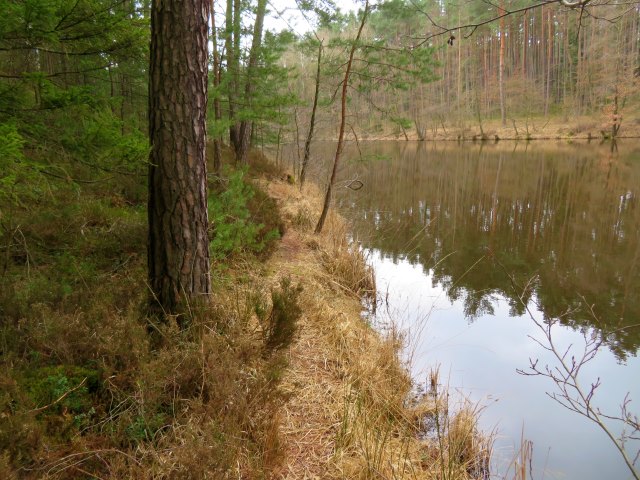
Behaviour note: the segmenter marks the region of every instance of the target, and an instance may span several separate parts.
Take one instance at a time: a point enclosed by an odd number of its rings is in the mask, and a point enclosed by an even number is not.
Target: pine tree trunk
[[[523,18],[523,39],[521,59],[521,69],[523,80],[527,78],[527,60],[528,46],[529,42],[528,41],[528,25],[529,21],[528,19],[527,12],[525,12]]]
[[[154,0],[152,6],[151,29],[151,52],[149,76],[149,131],[151,145],[149,175],[148,219],[149,223],[148,250],[149,281],[153,296],[151,303],[152,310],[171,315],[183,315],[192,305],[207,302],[210,291],[209,254],[208,250],[207,177],[205,152],[206,132],[208,37],[209,0]]]
[[[237,87],[236,83],[239,66],[239,60],[235,54],[234,30],[235,26],[234,19],[234,0],[227,0],[226,5],[225,34],[225,48],[227,59],[227,66],[226,73],[228,80],[228,101],[229,105],[228,110],[228,117],[230,121],[229,134],[230,145],[237,151],[238,139],[238,131],[235,121],[236,117]]]
[[[505,16],[500,17],[500,39],[499,62],[499,92],[500,100],[501,122],[502,126],[506,126],[506,111],[504,85],[504,72],[505,40],[506,31],[505,26]],[[503,6],[504,6],[504,0],[500,2],[499,15],[504,15],[505,13]]]
[[[458,37],[457,62],[457,104],[456,106],[459,118],[462,119],[463,117],[461,112],[462,108],[462,67],[462,33],[460,29],[456,32]],[[458,18],[462,24],[461,15],[461,10],[459,5],[458,8]]]
[[[547,32],[546,76],[544,80],[545,87],[544,104],[544,113],[545,117],[548,116],[551,90],[551,71],[554,40],[554,34],[552,20],[552,12],[550,8],[547,13],[547,19],[548,23]]]
[[[583,66],[584,62],[583,55],[583,48],[584,28],[578,24],[578,31],[577,42],[578,44],[576,72],[575,81],[575,98],[577,113],[582,115],[582,111],[584,102],[584,75]]]

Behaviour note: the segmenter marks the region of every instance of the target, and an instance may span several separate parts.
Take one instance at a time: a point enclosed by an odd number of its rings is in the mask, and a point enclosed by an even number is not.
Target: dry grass
[[[533,473],[532,459],[533,457],[533,442],[525,438],[524,433],[524,426],[521,434],[520,445],[517,451],[515,452],[513,457],[507,468],[507,475],[512,475],[513,480],[525,480],[534,478]]]
[[[375,275],[373,270],[368,264],[365,255],[357,245],[348,243],[345,236],[342,235],[334,239],[329,250],[322,251],[321,262],[331,281],[335,282],[347,293],[352,294],[359,298],[367,300],[371,305],[375,305],[376,295]]]
[[[272,258],[268,267],[277,277],[288,276],[305,286],[300,298],[303,314],[299,323],[299,335],[289,351],[289,367],[281,387],[291,396],[282,413],[282,434],[286,459],[278,478],[295,479],[361,479],[482,478],[477,466],[487,447],[480,443],[474,415],[468,409],[442,416],[442,410],[450,411],[445,399],[427,395],[416,397],[411,380],[398,355],[403,343],[401,336],[392,331],[384,338],[363,321],[361,299],[375,292],[373,273],[359,249],[346,242],[344,222],[335,214],[330,214],[324,235],[318,236],[311,233],[313,221],[299,223],[300,212],[319,211],[319,195],[311,188],[302,194],[295,188],[282,182],[269,185],[270,194],[277,198],[292,227],[288,229],[280,248]],[[438,432],[433,429],[437,415],[445,421]]]

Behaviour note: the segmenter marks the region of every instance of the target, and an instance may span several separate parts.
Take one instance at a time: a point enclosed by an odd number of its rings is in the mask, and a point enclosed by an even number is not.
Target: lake
[[[523,437],[533,443],[532,474],[536,479],[625,479],[632,477],[617,449],[599,426],[549,398],[561,392],[550,378],[524,375],[533,363],[541,371],[563,367],[550,350],[544,329],[551,324],[551,339],[559,355],[566,354],[565,363],[581,359],[585,348],[596,347],[595,355],[579,369],[578,379],[586,393],[599,381],[591,402],[605,414],[617,416],[627,394],[632,400],[627,409],[640,415],[640,363],[637,357],[640,339],[640,141],[623,141],[614,149],[610,144],[561,142],[476,144],[401,142],[373,142],[349,143],[344,154],[334,206],[348,218],[354,238],[368,254],[375,269],[379,296],[374,323],[381,329],[393,321],[407,336],[406,356],[416,382],[425,382],[430,369],[439,366],[441,380],[460,399],[467,399],[482,408],[481,428],[495,434],[493,462],[494,478],[512,478],[513,461]],[[333,145],[315,145],[315,158],[333,159]],[[640,445],[631,441],[626,446],[633,460]],[[358,191],[345,187],[353,179],[364,184]],[[617,435],[622,428],[612,420],[606,422]]]

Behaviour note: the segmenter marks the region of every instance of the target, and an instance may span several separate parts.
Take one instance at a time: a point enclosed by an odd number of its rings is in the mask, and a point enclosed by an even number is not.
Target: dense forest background
[[[393,130],[423,138],[427,131],[481,124],[486,119],[498,119],[507,126],[520,125],[519,135],[525,135],[526,119],[555,117],[580,129],[590,127],[594,135],[611,129],[611,124],[636,125],[637,117],[640,31],[638,2],[588,2],[572,9],[558,2],[436,2],[395,0],[376,6],[366,24],[350,82],[349,123],[355,131],[372,135]],[[149,16],[149,1],[3,1],[2,5],[0,64],[0,107],[5,191],[15,175],[74,177],[59,161],[50,162],[49,151],[80,164],[93,163],[106,175],[115,171],[131,173],[145,161]],[[306,137],[317,77],[319,85],[318,130],[323,137],[336,135],[337,96],[348,45],[358,27],[357,13],[343,14],[309,3],[303,11],[307,32],[299,36],[301,30],[274,32],[264,27],[264,16],[287,18],[264,3],[231,2],[215,4],[215,34],[212,38],[209,115],[210,137],[239,146],[239,129],[257,145]],[[316,76],[319,42],[323,42],[320,76]],[[17,168],[16,159],[29,164],[29,168]]]
[[[524,138],[531,133],[531,122],[540,120],[539,124],[556,120],[567,128],[552,133],[565,137],[588,132],[600,136],[603,130],[608,134],[614,124],[637,125],[639,58],[638,2],[588,2],[579,7],[569,8],[560,2],[482,1],[453,2],[401,1],[386,2],[373,12],[366,28],[364,43],[374,44],[381,38],[390,39],[385,48],[428,49],[432,52],[430,74],[403,85],[392,85],[367,70],[372,64],[363,60],[360,64],[363,70],[356,77],[370,77],[376,88],[363,88],[354,84],[351,115],[356,130],[370,136],[389,133],[389,125],[399,135],[414,133],[413,138],[420,139],[453,130],[447,137],[464,136],[465,128],[473,126],[481,128],[486,120],[499,120],[498,125],[506,126],[517,136]],[[290,56],[290,63],[303,70],[294,89],[301,96],[311,99],[314,58]],[[334,38],[343,27],[319,29],[321,38]],[[326,94],[329,99],[332,93],[330,86]]]

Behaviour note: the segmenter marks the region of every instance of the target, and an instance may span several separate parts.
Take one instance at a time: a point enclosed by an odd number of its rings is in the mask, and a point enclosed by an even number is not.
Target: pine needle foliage
[[[263,252],[271,242],[279,237],[280,233],[277,228],[265,229],[265,223],[260,222],[251,210],[252,199],[256,196],[256,189],[249,183],[245,181],[246,168],[229,173],[227,185],[219,192],[213,192],[209,197],[210,241],[210,252],[213,259],[221,260],[235,254],[246,252],[255,254]]]
[[[302,310],[299,304],[299,296],[303,289],[301,285],[294,286],[289,278],[283,278],[280,283],[280,288],[272,291],[271,295],[273,306],[268,318],[265,339],[265,346],[267,353],[287,348],[293,341],[297,328],[297,322],[302,314]]]

